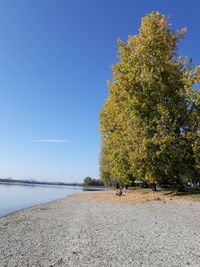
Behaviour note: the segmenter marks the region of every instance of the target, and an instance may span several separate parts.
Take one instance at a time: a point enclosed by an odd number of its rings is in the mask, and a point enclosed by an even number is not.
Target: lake
[[[104,189],[92,188],[85,188],[77,186],[64,186],[50,185],[46,185],[14,184],[6,184],[0,183],[0,217],[16,211],[29,207],[43,203],[49,202],[57,199],[65,197],[72,194],[76,192],[85,191],[95,190],[95,191]]]

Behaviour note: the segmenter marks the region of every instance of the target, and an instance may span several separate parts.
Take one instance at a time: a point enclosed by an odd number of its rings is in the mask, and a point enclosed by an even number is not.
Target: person
[[[120,189],[121,190],[117,190],[115,194],[117,196],[122,196],[123,194],[122,190]]]
[[[119,192],[119,196],[122,196],[123,194],[122,190],[120,188]]]
[[[119,190],[118,189],[115,193],[115,196],[118,196]]]

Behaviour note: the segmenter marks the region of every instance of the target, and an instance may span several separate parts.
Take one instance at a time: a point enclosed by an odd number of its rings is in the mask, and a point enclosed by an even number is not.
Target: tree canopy
[[[83,184],[86,186],[104,186],[104,185],[103,181],[102,181],[98,179],[94,179],[88,176],[84,178],[84,180]]]
[[[102,153],[106,167],[106,173],[125,184],[129,183],[133,176],[150,183],[167,180],[174,184],[180,184],[188,178],[197,179],[200,174],[200,93],[194,86],[200,81],[200,67],[195,67],[190,58],[178,56],[177,51],[179,40],[185,37],[186,29],[173,30],[165,16],[157,12],[153,12],[143,18],[138,35],[129,36],[127,42],[118,39],[119,51],[118,49],[119,58],[118,62],[112,66],[113,76],[112,82],[108,82],[109,94],[100,113],[100,130],[102,137]]]

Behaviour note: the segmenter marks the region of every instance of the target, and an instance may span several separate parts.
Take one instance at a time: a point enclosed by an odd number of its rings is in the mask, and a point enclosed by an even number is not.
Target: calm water
[[[3,216],[21,209],[29,207],[54,200],[59,198],[63,198],[76,192],[82,191],[87,189],[81,187],[75,186],[63,186],[33,185],[11,184],[0,184],[0,216]],[[86,190],[96,190],[92,188]]]

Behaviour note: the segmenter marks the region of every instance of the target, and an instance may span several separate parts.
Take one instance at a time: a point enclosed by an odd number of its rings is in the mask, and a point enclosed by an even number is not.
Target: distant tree
[[[104,186],[104,185],[103,181],[102,181],[98,179],[93,179],[90,177],[85,177],[84,180],[84,185],[91,186]]]
[[[84,180],[84,184],[86,185],[90,185],[88,184],[92,183],[92,178],[88,176],[89,177],[85,177]]]

